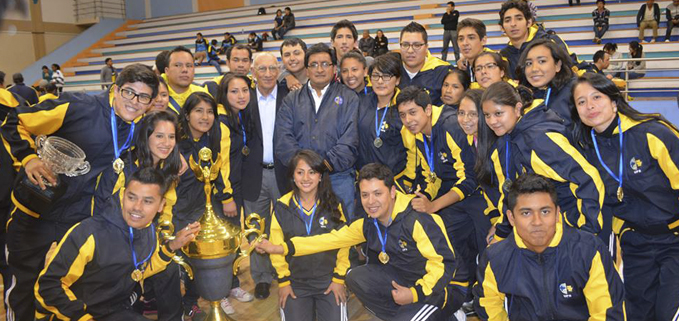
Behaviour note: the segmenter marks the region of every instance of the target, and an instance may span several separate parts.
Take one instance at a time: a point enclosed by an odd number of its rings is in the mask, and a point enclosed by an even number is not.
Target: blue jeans
[[[629,72],[628,73],[628,79],[637,79],[641,78],[645,76],[645,73]]]
[[[600,31],[597,26],[594,26],[593,28],[595,35],[596,38],[601,39],[602,39],[604,35],[607,31],[609,27],[609,25],[604,25]]]
[[[210,60],[209,59],[208,64],[214,66],[216,69],[219,75],[223,74],[222,73],[221,67],[220,65],[220,61],[218,60]]]
[[[345,212],[344,213],[347,220],[350,223],[353,219],[355,200],[354,198],[355,194],[355,179],[352,169],[341,172],[334,173],[330,175],[331,184],[334,192],[343,204]]]

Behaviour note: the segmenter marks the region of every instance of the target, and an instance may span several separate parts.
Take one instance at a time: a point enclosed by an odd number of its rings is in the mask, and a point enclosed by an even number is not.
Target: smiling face
[[[411,133],[415,135],[423,131],[423,130],[427,125],[431,124],[431,116],[432,112],[431,105],[429,105],[425,108],[423,108],[412,101],[401,103],[398,107],[399,116],[402,122]]]
[[[383,181],[376,178],[360,180],[359,185],[361,201],[363,207],[368,216],[382,221],[387,220],[391,215],[393,209],[393,205],[396,197],[396,190],[394,185],[391,189],[386,186]]]
[[[154,100],[152,104],[151,109],[152,111],[161,110],[166,110],[168,106],[169,102],[169,92],[167,87],[164,83],[160,82],[159,85],[159,89],[158,94]]]
[[[480,38],[473,27],[466,27],[458,30],[458,43],[462,56],[468,61],[474,61],[479,54],[483,51],[483,47],[486,45],[487,39],[486,37]]]
[[[189,128],[193,137],[197,139],[210,130],[213,125],[215,120],[215,116],[214,111],[210,105],[210,104],[204,101],[200,101],[190,112],[188,116]]]
[[[136,181],[131,181],[125,189],[122,204],[122,213],[124,221],[131,227],[137,229],[141,229],[149,226],[155,217],[164,207],[165,201],[161,192],[161,186],[154,184],[146,184]]]
[[[301,45],[295,45],[293,46],[286,46],[282,47],[282,60],[285,67],[288,71],[292,73],[296,73],[305,68],[304,65],[304,57],[305,53]]]
[[[353,90],[357,90],[365,86],[365,76],[367,71],[361,62],[356,59],[351,58],[349,59],[344,59],[340,70],[343,83],[348,87]]]
[[[491,55],[484,55],[477,58],[474,62],[474,68],[475,76],[477,81],[482,87],[487,89],[489,87],[493,84],[501,81],[505,75],[501,69]]]
[[[545,46],[540,45],[532,48],[527,54],[526,59],[524,73],[529,83],[536,88],[542,88],[548,85],[560,70],[562,65],[561,61],[556,62],[552,56],[550,49]]]
[[[545,192],[538,192],[530,194],[518,194],[516,206],[510,211],[509,209],[507,216],[528,249],[537,253],[541,253],[548,247],[555,235],[559,209],[553,201],[549,194]]]
[[[176,144],[176,129],[173,123],[169,121],[160,121],[156,123],[154,130],[148,138],[148,145],[155,165],[160,161],[167,159],[174,148]]]
[[[250,92],[249,88],[247,84],[243,79],[238,78],[234,78],[228,83],[227,94],[227,100],[231,108],[234,112],[238,112],[246,108],[250,100]]]
[[[144,104],[139,102],[140,97],[135,97],[131,99],[123,97],[124,93],[121,91],[126,91],[129,93],[133,92],[137,95],[143,95],[149,98],[152,96],[153,91],[151,87],[142,82],[136,82],[134,83],[127,83],[118,88],[117,85],[114,91],[114,109],[116,114],[122,119],[127,122],[131,122],[145,113],[149,108],[151,104]]]
[[[600,133],[607,129],[616,117],[617,109],[617,104],[606,95],[597,90],[588,83],[584,82],[576,85],[573,96],[578,114],[581,120],[585,125],[593,128]]]
[[[422,34],[418,32],[404,32],[400,40],[401,44],[401,53],[402,61],[411,72],[420,70],[424,64],[427,56],[428,46],[425,42]],[[414,48],[420,46],[419,50]]]
[[[265,55],[257,58],[254,65],[253,69],[253,73],[257,82],[258,89],[262,92],[270,92],[275,87],[277,83],[277,79],[279,75],[278,63],[275,57],[269,55]]]
[[[302,195],[308,195],[312,196],[317,194],[319,186],[321,179],[321,174],[313,169],[309,165],[304,159],[300,159],[297,164],[294,171],[293,180],[297,188]]]
[[[491,100],[483,102],[483,111],[486,123],[493,132],[499,137],[503,136],[511,132],[520,118],[521,103],[518,103],[516,107],[499,104],[497,104]]]
[[[230,58],[227,62],[231,72],[233,72],[239,75],[246,75],[249,71],[251,66],[251,62],[250,57],[248,50],[244,49],[237,49],[235,48],[231,50]]]
[[[461,99],[464,94],[464,88],[458,77],[457,73],[449,73],[444,80],[441,90],[441,100],[447,105],[454,105],[459,104]]]
[[[312,87],[319,90],[323,88],[329,84],[334,74],[334,70],[331,58],[329,54],[325,52],[318,53],[312,54],[309,58],[307,71],[310,83]]]
[[[371,77],[372,86],[373,90],[378,97],[392,97],[395,91],[396,86],[401,79],[393,76],[388,80],[385,80],[384,76],[389,76],[384,73],[377,68],[373,68],[372,72]]]
[[[506,11],[503,19],[501,28],[512,42],[523,42],[527,38],[528,34],[528,30],[533,21],[527,20],[521,11],[515,8],[511,8]]]
[[[356,40],[353,35],[352,31],[348,28],[341,28],[338,29],[334,39],[331,40],[331,45],[335,48],[338,62],[347,52],[353,49],[356,45]]]
[[[465,134],[477,136],[479,117],[476,105],[471,99],[465,97],[461,100],[457,114],[458,122],[465,133]]]

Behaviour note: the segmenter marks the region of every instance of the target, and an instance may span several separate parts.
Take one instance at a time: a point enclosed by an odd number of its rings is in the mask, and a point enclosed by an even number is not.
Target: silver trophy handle
[[[35,140],[36,148],[36,153],[37,151],[39,158],[41,155],[41,151],[47,138],[47,136],[43,135],[38,135]]]
[[[74,172],[70,173],[66,173],[67,176],[72,177],[83,175],[89,172],[91,168],[90,164],[88,161],[84,161]]]

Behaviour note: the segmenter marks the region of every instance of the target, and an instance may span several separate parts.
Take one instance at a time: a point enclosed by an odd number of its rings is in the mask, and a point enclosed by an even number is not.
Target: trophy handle
[[[89,172],[91,168],[90,164],[88,161],[84,161],[74,172],[65,174],[68,175],[66,176],[73,177],[83,175]]]
[[[245,239],[247,242],[247,237],[252,234],[254,234],[258,237],[252,242],[248,242],[249,246],[245,252],[241,252],[235,260],[233,264],[233,274],[236,275],[238,271],[239,267],[239,263],[245,258],[249,257],[254,248],[253,244],[261,241],[262,239],[268,236],[264,234],[265,226],[265,219],[260,217],[257,213],[251,213],[245,220],[245,225],[249,228],[240,232],[240,237]]]
[[[184,259],[184,258],[178,255],[172,256],[172,260],[185,269],[190,280],[194,280],[194,273],[192,268]]]
[[[43,135],[38,135],[35,140],[36,147],[36,151],[38,154],[39,157],[41,153],[41,151],[47,138],[47,136]]]

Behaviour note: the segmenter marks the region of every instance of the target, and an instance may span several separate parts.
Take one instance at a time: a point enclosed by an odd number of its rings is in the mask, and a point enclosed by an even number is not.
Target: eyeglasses
[[[418,51],[423,48],[426,44],[427,43],[412,43],[412,44],[405,42],[399,44],[402,50],[407,50],[411,48],[413,48],[413,50]]]
[[[274,65],[270,65],[272,66],[260,66],[256,68],[257,72],[264,74],[267,70],[273,73],[277,72],[279,70],[278,66]]]
[[[370,77],[373,82],[377,82],[376,81],[381,79],[382,81],[387,82],[391,80],[394,76],[390,74],[379,74],[373,73]]]
[[[316,69],[319,67],[321,67],[321,69],[326,69],[334,64],[327,62],[323,62],[319,64],[318,62],[313,62],[309,64],[309,68]]]
[[[493,70],[499,66],[495,63],[488,63],[488,64],[476,66],[474,69],[475,72],[481,72],[485,69],[490,70],[488,71]]]
[[[147,104],[151,103],[152,99],[151,95],[145,94],[139,94],[132,90],[127,88],[121,88],[120,91],[121,96],[125,99],[132,100],[136,98],[139,103],[143,104]]]

